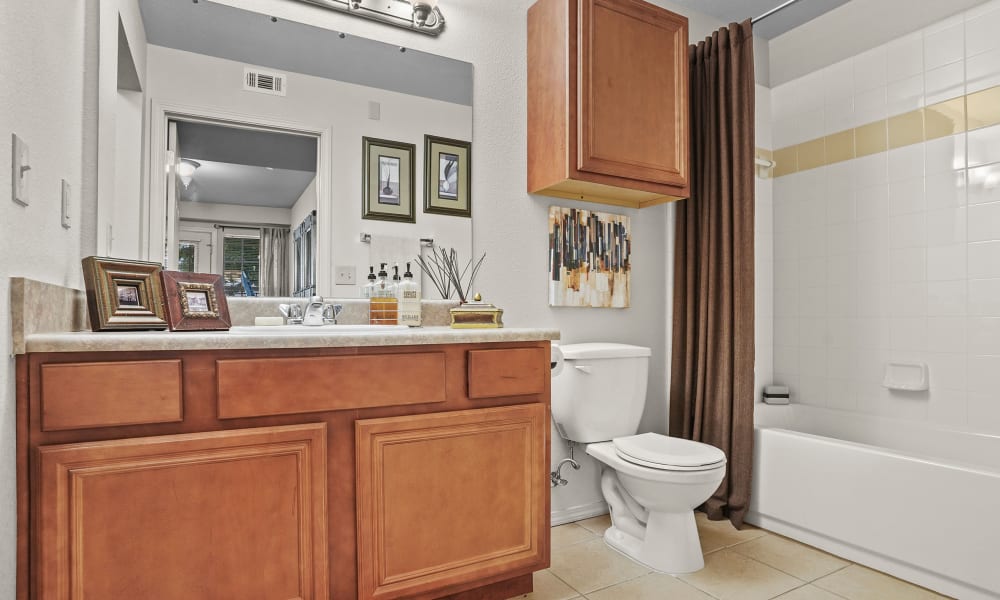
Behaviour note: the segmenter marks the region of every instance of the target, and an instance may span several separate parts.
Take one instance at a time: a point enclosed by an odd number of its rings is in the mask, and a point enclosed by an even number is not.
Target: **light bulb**
[[[437,0],[412,0],[413,10],[413,16],[415,23],[419,26],[425,26],[430,18],[433,14],[438,2]],[[436,21],[436,16],[434,20]]]
[[[182,178],[186,178],[190,179],[196,171],[197,167],[189,162],[183,161],[177,165],[176,171],[178,175]]]

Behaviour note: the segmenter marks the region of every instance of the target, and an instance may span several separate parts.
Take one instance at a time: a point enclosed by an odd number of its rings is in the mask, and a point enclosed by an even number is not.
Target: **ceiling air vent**
[[[244,67],[243,89],[247,91],[253,91],[273,95],[286,96],[286,84],[287,76],[282,73],[267,71],[251,67]]]

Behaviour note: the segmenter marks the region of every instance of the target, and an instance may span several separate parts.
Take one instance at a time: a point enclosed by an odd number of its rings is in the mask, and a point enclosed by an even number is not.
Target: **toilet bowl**
[[[603,535],[607,544],[633,560],[659,572],[675,574],[697,571],[705,566],[692,510],[711,496],[725,476],[726,456],[721,450],[710,445],[653,433],[636,434],[645,402],[649,349],[622,344],[589,343],[559,346],[565,363],[552,383],[552,410],[557,430],[569,441],[587,444],[586,452],[602,463],[601,489],[610,510],[612,525]]]
[[[659,464],[655,467],[635,462],[634,457],[628,457],[615,447],[616,442],[627,442],[630,438],[620,438],[614,441],[588,444],[586,452],[604,464],[600,487],[611,512],[612,525],[603,536],[608,545],[636,561],[656,571],[673,574],[688,573],[703,569],[704,562],[693,510],[711,496],[723,479],[726,465],[724,454],[712,446],[650,433],[634,437],[655,436],[674,445],[683,441],[703,448],[716,459],[701,466]]]

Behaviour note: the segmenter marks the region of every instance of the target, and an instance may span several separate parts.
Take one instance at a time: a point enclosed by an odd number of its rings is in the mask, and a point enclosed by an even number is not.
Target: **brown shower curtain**
[[[692,133],[691,197],[676,204],[676,231],[670,409],[670,434],[707,443],[724,450],[728,460],[726,477],[704,507],[710,519],[727,519],[740,528],[749,504],[753,455],[754,353],[754,84],[752,33],[750,20],[719,30],[704,41],[689,48]]]

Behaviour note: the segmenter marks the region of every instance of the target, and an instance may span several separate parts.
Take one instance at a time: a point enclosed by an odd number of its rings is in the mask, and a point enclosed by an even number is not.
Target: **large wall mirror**
[[[166,268],[223,274],[228,295],[301,296],[357,296],[371,265],[404,263],[435,246],[456,248],[462,257],[472,256],[470,166],[457,164],[460,154],[446,146],[439,157],[425,156],[427,136],[472,144],[472,64],[207,1],[101,0],[98,185],[98,253],[163,262]],[[456,202],[455,210],[439,210],[448,201]]]

